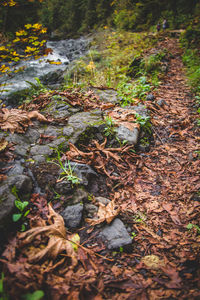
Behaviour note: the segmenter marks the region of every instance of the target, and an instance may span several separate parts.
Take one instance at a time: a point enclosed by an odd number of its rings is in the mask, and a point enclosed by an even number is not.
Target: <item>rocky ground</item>
[[[148,95],[145,103],[136,103],[133,107],[119,108],[119,100],[114,90],[90,89],[83,94],[78,91],[69,91],[48,93],[38,96],[29,104],[15,111],[3,109],[1,113],[1,127],[15,133],[1,131],[1,158],[2,162],[0,216],[2,251],[1,261],[3,273],[6,279],[4,296],[9,289],[10,299],[20,299],[21,295],[40,290],[44,292],[44,299],[149,299],[198,299],[200,295],[199,286],[199,230],[198,223],[200,203],[199,198],[199,167],[198,146],[199,136],[196,118],[195,100],[187,85],[181,60],[181,51],[175,38],[166,37],[160,43],[159,47],[168,49],[171,54],[167,72],[158,90],[152,95]],[[138,123],[135,116],[138,112],[144,120],[151,114],[152,132],[151,138]],[[42,115],[21,115],[25,111],[39,111]],[[19,221],[13,223],[12,216],[21,214]],[[118,126],[109,123],[109,115]],[[19,233],[13,231],[14,223]],[[16,200],[21,203],[16,207]],[[145,137],[147,142],[144,146]]]

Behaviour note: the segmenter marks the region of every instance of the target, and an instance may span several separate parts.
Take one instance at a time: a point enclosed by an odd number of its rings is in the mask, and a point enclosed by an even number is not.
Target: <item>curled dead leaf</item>
[[[91,225],[96,225],[101,223],[105,221],[109,224],[110,224],[115,217],[119,214],[119,208],[117,208],[114,202],[115,201],[111,201],[106,205],[99,203],[99,209],[97,213],[97,215],[98,219],[86,219],[87,222]]]
[[[156,270],[157,270],[165,266],[164,260],[160,259],[158,256],[154,255],[146,255],[148,256],[144,256],[141,261],[148,267],[151,269]]]
[[[47,120],[43,115],[36,111],[28,112],[22,110],[16,109],[12,109],[2,108],[0,112],[0,126],[2,130],[10,130],[11,134],[15,133],[13,132],[24,133],[27,127],[32,124],[31,119],[35,118],[43,122],[47,122]]]
[[[1,140],[0,138],[0,152],[5,150],[8,144],[8,140],[7,142],[3,137]]]
[[[21,246],[24,247],[32,243],[36,238],[36,237],[40,235],[41,239],[40,247],[35,248],[35,246],[27,247],[27,251],[28,261],[32,263],[37,262],[43,259],[55,260],[59,254],[66,256],[71,258],[71,269],[77,265],[77,246],[80,242],[80,238],[79,240],[76,234],[75,238],[74,235],[67,236],[66,230],[62,216],[56,213],[49,204],[49,217],[47,222],[46,220],[47,225],[44,225],[42,220],[41,224],[25,232],[20,234]],[[47,246],[42,243],[48,237],[48,242]]]

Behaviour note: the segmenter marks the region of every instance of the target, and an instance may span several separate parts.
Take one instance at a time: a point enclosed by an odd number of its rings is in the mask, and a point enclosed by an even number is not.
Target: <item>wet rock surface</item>
[[[120,219],[116,218],[110,225],[107,225],[103,228],[101,233],[100,236],[106,243],[106,245],[109,250],[113,249],[117,249],[121,247],[128,246],[129,246],[132,244],[132,240],[126,229],[125,225],[123,223]]]
[[[68,206],[61,214],[64,220],[66,228],[75,228],[79,227],[80,224],[82,219],[83,205],[84,204],[75,204],[77,205]]]

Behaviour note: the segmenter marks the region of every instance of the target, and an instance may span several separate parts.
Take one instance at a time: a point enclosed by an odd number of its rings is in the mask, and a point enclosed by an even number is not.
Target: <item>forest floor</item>
[[[15,256],[18,252],[16,239],[12,240],[5,251],[3,262],[9,271],[5,276],[11,293],[11,299],[22,299],[17,289],[23,294],[23,286],[45,291],[46,299],[93,299],[97,300],[106,299],[114,299],[118,300],[127,299],[149,300],[164,299],[200,299],[200,267],[199,254],[200,230],[198,226],[200,209],[200,197],[198,193],[200,188],[199,177],[199,166],[200,162],[198,151],[199,135],[196,120],[195,100],[188,87],[181,58],[181,50],[178,45],[177,39],[166,37],[160,44],[160,48],[166,48],[171,54],[168,71],[161,84],[155,94],[157,100],[164,99],[164,104],[160,106],[150,101],[145,102],[151,113],[153,137],[149,152],[139,153],[132,158],[129,173],[131,180],[123,183],[115,192],[111,191],[110,198],[114,198],[120,209],[120,218],[130,227],[133,234],[133,241],[131,249],[122,249],[118,252],[101,251],[102,247],[95,239],[95,233],[90,236],[90,246],[87,251],[87,241],[81,241],[81,246],[78,253],[79,264],[73,269],[64,270],[61,260],[56,260],[56,265],[29,264],[26,258],[18,253],[18,261]]]

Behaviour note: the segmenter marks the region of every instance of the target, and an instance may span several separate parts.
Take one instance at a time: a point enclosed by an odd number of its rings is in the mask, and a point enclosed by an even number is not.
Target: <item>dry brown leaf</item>
[[[161,260],[158,256],[154,255],[146,255],[148,256],[144,256],[141,261],[148,267],[151,269],[156,270],[157,270],[165,266],[164,260]]]
[[[33,245],[31,248],[27,249],[28,257],[29,262],[36,262],[42,260],[40,259],[48,258],[52,260],[56,259],[58,255],[64,253],[63,255],[65,255],[71,258],[71,267],[77,266],[77,254],[74,248],[75,244],[71,241],[74,235],[67,237],[66,230],[62,216],[56,213],[49,204],[49,220],[50,225],[40,224],[43,226],[38,226],[31,229],[19,235],[22,242],[22,247],[33,242],[38,235],[42,235],[41,243],[46,237],[49,238],[47,246],[41,245],[41,247],[34,248]]]
[[[22,110],[16,109],[12,109],[2,108],[0,112],[0,125],[1,129],[6,130],[10,130],[11,134],[15,133],[13,132],[24,133],[27,127],[32,124],[31,119],[36,118],[40,121],[47,121],[47,119],[37,111],[27,112]]]
[[[99,203],[99,209],[97,213],[97,215],[98,219],[86,219],[87,222],[92,225],[96,225],[101,223],[105,221],[109,224],[110,224],[115,217],[119,214],[119,208],[117,208],[114,202],[115,201],[111,201],[106,205]]]
[[[7,142],[3,137],[1,140],[0,138],[0,152],[5,150],[8,144],[8,140]]]

